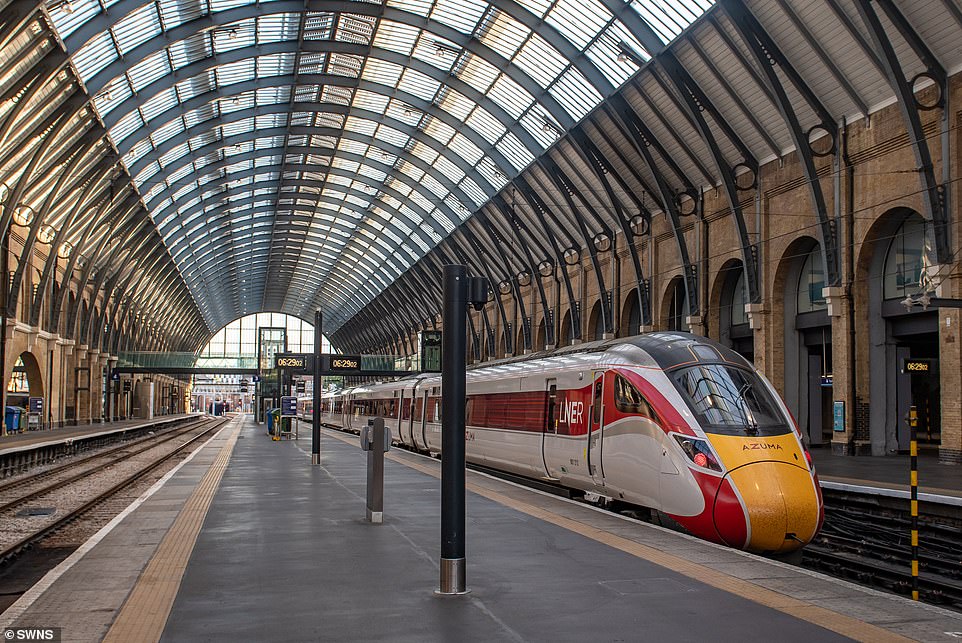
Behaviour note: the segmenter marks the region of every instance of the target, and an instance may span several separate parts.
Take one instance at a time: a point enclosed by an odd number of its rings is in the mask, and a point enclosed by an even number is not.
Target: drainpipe
[[[854,287],[855,278],[854,205],[854,167],[848,154],[847,120],[843,116],[842,127],[842,157],[845,169],[846,191],[846,232],[847,238],[846,251],[846,264],[847,272],[846,287],[847,293],[850,336],[849,340],[848,353],[850,368],[850,376],[849,381],[851,406],[850,413],[852,431],[847,444],[848,455],[853,455],[858,407],[857,396],[857,375],[858,371],[857,362]]]

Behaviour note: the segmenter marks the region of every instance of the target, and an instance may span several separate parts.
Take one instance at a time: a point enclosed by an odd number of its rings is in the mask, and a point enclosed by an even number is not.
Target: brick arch
[[[733,272],[743,270],[743,262],[739,259],[732,258],[725,262],[715,275],[710,289],[709,302],[707,314],[707,332],[709,337],[717,339],[720,335],[722,315],[729,314],[728,309],[729,302],[723,301],[726,285]]]
[[[639,307],[637,294],[631,290],[625,297],[621,310],[621,316],[617,336],[622,337],[632,336],[640,333],[641,321],[641,312]]]
[[[586,335],[586,341],[593,341],[601,339],[604,331],[604,323],[602,319],[602,309],[600,300],[596,300],[591,309],[588,319],[588,325]]]

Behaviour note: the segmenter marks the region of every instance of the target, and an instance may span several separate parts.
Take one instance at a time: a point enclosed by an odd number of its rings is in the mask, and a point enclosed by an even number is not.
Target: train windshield
[[[790,424],[757,374],[740,368],[721,364],[702,364],[677,370],[671,374],[672,380],[704,429],[708,432],[771,435],[788,432]]]

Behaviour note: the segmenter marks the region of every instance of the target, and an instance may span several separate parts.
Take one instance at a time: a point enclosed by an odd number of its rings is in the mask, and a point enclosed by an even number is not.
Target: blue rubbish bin
[[[280,421],[280,409],[268,409],[267,414],[267,426],[269,435],[273,435],[277,434],[277,427]]]
[[[21,417],[24,410],[18,407],[8,406],[5,409],[5,424],[8,432],[18,432],[21,428]]]

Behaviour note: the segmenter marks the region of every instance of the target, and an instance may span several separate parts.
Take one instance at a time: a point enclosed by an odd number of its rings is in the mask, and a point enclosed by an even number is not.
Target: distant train
[[[466,457],[469,462],[563,485],[605,500],[641,506],[660,512],[694,535],[740,549],[762,553],[787,553],[805,545],[817,534],[824,518],[824,507],[814,467],[793,418],[769,382],[743,357],[712,340],[686,333],[657,332],[631,338],[599,341],[485,364],[467,370]],[[357,387],[323,396],[321,422],[357,432],[372,417],[383,417],[395,443],[433,455],[441,451],[441,377],[435,374]],[[311,417],[310,399],[299,400],[302,417]]]

